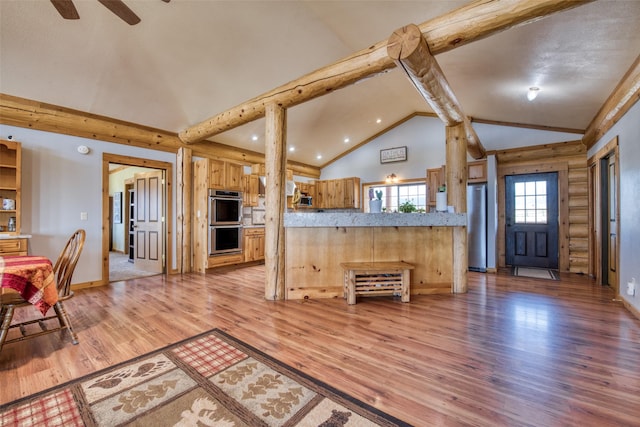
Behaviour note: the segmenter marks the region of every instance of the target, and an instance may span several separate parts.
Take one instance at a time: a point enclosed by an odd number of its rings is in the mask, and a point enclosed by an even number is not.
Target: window
[[[415,205],[417,211],[426,211],[427,205],[426,185],[423,183],[409,183],[405,184],[385,185],[378,185],[369,187],[376,191],[382,191],[383,193],[382,199],[383,203],[382,205],[385,212],[398,212],[398,206],[408,201]],[[369,205],[365,203],[367,211]],[[365,190],[365,196],[367,193]]]
[[[547,224],[547,181],[532,181],[530,182],[516,182],[514,190],[515,192],[515,222],[525,224]]]

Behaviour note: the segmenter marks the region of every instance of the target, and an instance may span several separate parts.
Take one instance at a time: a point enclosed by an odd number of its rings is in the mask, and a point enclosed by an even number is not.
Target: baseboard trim
[[[624,305],[636,318],[640,320],[640,310],[637,309],[626,300],[623,298],[621,298],[622,301]]]

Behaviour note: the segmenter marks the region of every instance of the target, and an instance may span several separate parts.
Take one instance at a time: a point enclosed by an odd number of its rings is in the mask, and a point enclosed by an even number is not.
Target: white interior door
[[[163,211],[164,205],[163,171],[154,171],[152,172],[138,173],[134,175],[134,182],[136,195],[135,218],[134,233],[135,237],[135,257],[134,262],[136,268],[151,272],[162,273],[164,261],[164,243],[163,239],[164,217]]]

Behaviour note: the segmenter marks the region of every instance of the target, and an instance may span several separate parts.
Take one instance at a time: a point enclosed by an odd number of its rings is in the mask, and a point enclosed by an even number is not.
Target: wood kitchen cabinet
[[[236,191],[242,191],[243,185],[243,165],[225,161],[212,159],[208,159],[208,168],[209,188]]]
[[[478,161],[468,162],[468,183],[480,183],[487,182],[487,167],[486,160],[480,160]]]
[[[209,207],[209,189],[218,189],[234,191],[243,191],[243,166],[235,163],[211,159],[202,159],[194,162],[193,174],[194,178],[193,186],[194,200],[193,207],[194,211],[193,246],[193,267],[196,272],[203,273],[209,268],[240,263],[244,262],[244,255],[240,253],[226,254],[214,256],[210,256],[208,247],[209,231],[208,211]]]
[[[352,208],[360,208],[360,178],[354,177],[349,178],[315,181],[317,205],[314,199],[314,207],[323,209]]]
[[[264,260],[265,256],[265,230],[262,226],[257,228],[244,228],[243,247],[244,261],[248,262]]]
[[[243,175],[243,207],[253,207],[258,206],[259,190],[259,175]]]
[[[265,164],[261,163],[262,164],[253,164],[251,167],[251,173],[254,175],[262,176],[266,176],[266,169]],[[293,172],[291,169],[287,169],[286,172],[286,180],[290,181],[294,179]]]
[[[428,206],[436,207],[436,195],[439,187],[446,184],[445,166],[438,168],[426,169],[426,181],[428,197]]]
[[[350,177],[352,178],[344,178],[344,192],[343,202],[345,208],[360,208],[360,178]]]
[[[28,249],[28,242],[26,238],[2,238],[0,241],[0,256],[19,255],[27,255]]]

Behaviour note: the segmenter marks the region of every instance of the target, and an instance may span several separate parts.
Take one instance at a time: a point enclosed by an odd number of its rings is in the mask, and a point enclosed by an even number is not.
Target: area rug
[[[558,272],[554,270],[541,268],[519,267],[512,267],[512,275],[514,276],[534,278],[555,280],[559,280],[559,276]]]
[[[144,426],[376,426],[405,426],[409,425],[272,358],[267,355],[219,330],[215,329],[189,339],[31,396],[0,406],[0,426],[112,426],[121,425]]]

